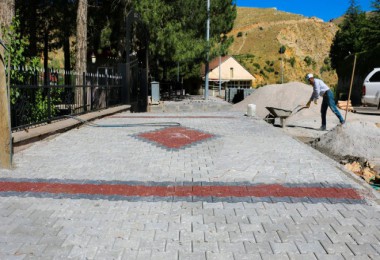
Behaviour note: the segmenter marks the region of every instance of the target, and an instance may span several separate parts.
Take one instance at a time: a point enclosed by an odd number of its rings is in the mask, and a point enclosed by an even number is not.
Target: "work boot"
[[[321,131],[326,131],[326,126],[322,125],[319,129]]]

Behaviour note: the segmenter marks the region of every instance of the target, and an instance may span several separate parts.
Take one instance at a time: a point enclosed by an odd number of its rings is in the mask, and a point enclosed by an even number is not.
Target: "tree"
[[[380,41],[380,26],[379,28],[380,20],[380,0],[374,0],[372,3],[374,10],[370,15],[368,19],[368,25],[366,29],[366,34],[367,50],[371,50],[379,45]]]
[[[365,14],[356,3],[356,0],[350,0],[350,5],[344,16],[344,20],[340,26],[340,30],[336,34],[331,47],[330,52],[331,63],[333,68],[336,69],[343,60],[351,53],[357,53],[362,51],[365,47],[365,39],[364,28],[367,22]]]
[[[188,76],[199,74],[199,64],[205,60],[207,51],[210,50],[210,59],[220,54],[226,54],[228,47],[232,42],[233,38],[227,38],[227,33],[232,29],[234,20],[236,16],[236,7],[233,0],[212,0],[210,14],[211,19],[210,34],[210,45],[208,46],[205,38],[207,14],[206,5],[206,1],[202,0],[142,0],[135,2],[136,11],[141,14],[142,19],[147,25],[149,29],[150,38],[155,40],[149,46],[151,62],[157,78],[161,77],[165,79],[169,79],[176,74],[177,65],[181,64],[182,71],[185,71]],[[162,69],[162,76],[159,75]]]

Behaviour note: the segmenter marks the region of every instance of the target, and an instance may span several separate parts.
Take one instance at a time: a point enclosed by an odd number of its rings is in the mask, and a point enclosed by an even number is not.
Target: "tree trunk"
[[[1,0],[0,3],[0,21],[2,26],[6,26],[6,27],[10,25],[14,16],[15,10],[15,0]]]
[[[77,15],[77,21],[76,44],[76,73],[77,71],[76,85],[79,86],[83,85],[83,75],[86,71],[87,53],[87,16],[88,0],[79,0],[78,4]],[[76,91],[75,103],[84,105],[83,102],[84,88],[78,88],[77,86]],[[84,110],[84,106],[82,111],[83,112]]]
[[[9,95],[6,82],[5,67],[7,66],[5,63],[5,49],[0,44],[0,168],[12,168],[12,156],[11,129],[10,114]],[[3,0],[0,4],[0,38],[3,42],[3,37],[2,32],[3,28],[8,28],[12,21],[14,14],[14,0]]]
[[[65,1],[64,16],[65,16],[64,21],[65,22],[67,26],[64,27],[63,49],[64,53],[64,67],[65,71],[70,71],[71,69],[70,49],[70,28],[69,24],[71,19],[67,17],[71,16],[67,1],[66,3]],[[70,85],[71,83],[71,78],[68,72],[66,75],[65,73],[65,85]]]
[[[86,0],[79,0],[78,5],[77,17],[76,48],[76,72],[80,75],[82,75],[84,71],[85,73],[86,71],[87,53],[87,15],[88,1]],[[81,84],[83,80],[81,80],[77,83]]]

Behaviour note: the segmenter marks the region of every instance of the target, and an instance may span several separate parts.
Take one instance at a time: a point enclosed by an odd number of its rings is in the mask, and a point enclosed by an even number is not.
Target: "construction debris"
[[[358,161],[356,161],[349,163],[345,163],[345,168],[350,171],[354,173],[358,176],[363,179],[368,183],[372,185],[376,186],[380,185],[380,174],[375,171],[374,169],[374,165],[373,165],[367,161],[363,163],[362,163]]]
[[[348,106],[348,111],[352,111],[351,112],[354,110],[352,106],[351,101],[348,102],[348,104],[347,104],[347,100],[345,101],[340,101],[339,99],[338,104],[339,105],[337,105],[339,109],[346,110]]]

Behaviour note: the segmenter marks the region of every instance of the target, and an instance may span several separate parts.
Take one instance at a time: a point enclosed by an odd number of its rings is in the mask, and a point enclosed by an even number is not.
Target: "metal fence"
[[[74,72],[59,70],[50,70],[46,72],[42,70],[33,70],[26,68],[11,68],[12,77],[10,98],[11,100],[11,121],[12,131],[15,131],[62,118],[66,115],[76,115],[117,105],[122,104],[121,91],[122,93],[122,77],[119,75],[110,75],[86,73],[80,75]]]

